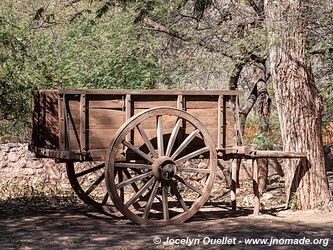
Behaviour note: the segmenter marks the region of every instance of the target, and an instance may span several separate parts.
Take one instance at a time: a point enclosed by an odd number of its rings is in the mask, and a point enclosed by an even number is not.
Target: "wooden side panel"
[[[37,90],[34,94],[33,111],[33,131],[32,133],[33,137],[32,144],[35,146],[48,149],[58,149],[59,145],[59,126],[58,119],[59,121],[58,106],[58,95],[57,91],[46,91],[42,92]]]
[[[233,105],[231,101],[226,99],[225,104],[226,123],[226,143],[225,147],[230,147],[236,145],[236,135],[235,120],[234,116]]]
[[[87,101],[88,109],[88,124],[87,128],[89,149],[107,149],[110,143],[118,129],[124,124],[126,120],[125,99],[125,95],[88,95]]]
[[[153,96],[155,95],[149,96],[142,96],[138,95],[140,96],[132,96],[132,101],[133,115],[134,115],[144,110],[155,107],[177,107],[177,97],[176,95],[172,96]]]
[[[208,130],[213,141],[216,146],[218,145],[218,138],[217,134],[218,128],[218,96],[185,96],[185,110],[193,115],[200,120],[203,124]],[[191,132],[191,128],[187,127],[186,132],[187,134]]]
[[[167,96],[153,96],[155,95],[147,96],[136,95],[132,97],[132,114],[135,115],[147,109],[157,107],[173,107],[177,108],[177,95]],[[153,144],[155,148],[157,148],[156,143],[156,128],[157,124],[155,119],[149,119],[142,123],[142,126],[150,139],[151,139]],[[174,126],[176,121],[175,117],[169,117],[163,116],[163,128],[164,134],[172,133],[171,132]],[[134,145],[139,147],[144,143],[138,130],[136,129],[133,135]],[[164,143],[168,142],[165,138]]]

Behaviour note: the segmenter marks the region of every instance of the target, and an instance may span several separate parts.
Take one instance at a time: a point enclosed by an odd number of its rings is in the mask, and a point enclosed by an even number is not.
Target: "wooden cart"
[[[178,223],[189,218],[198,211],[208,198],[212,188],[216,171],[218,158],[250,158],[261,157],[260,152],[237,148],[237,132],[239,128],[236,97],[242,92],[233,90],[217,91],[208,90],[198,91],[149,90],[65,90],[38,90],[34,92],[33,117],[33,134],[30,148],[37,156],[54,158],[59,162],[65,162],[70,183],[77,194],[82,200],[104,213],[111,213],[115,211],[114,206],[124,215],[136,223],[140,224],[155,223],[153,224]]]

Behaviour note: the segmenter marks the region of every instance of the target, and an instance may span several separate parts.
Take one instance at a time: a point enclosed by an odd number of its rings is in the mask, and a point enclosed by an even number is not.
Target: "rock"
[[[60,180],[61,178],[61,174],[57,166],[53,165],[48,163],[49,164],[45,164],[45,169],[48,176],[50,180]]]
[[[19,155],[18,154],[14,152],[10,152],[8,155],[8,160],[12,162],[17,162],[19,159]]]
[[[26,167],[26,161],[25,159],[21,159],[20,161],[14,163],[13,162],[11,166],[16,169],[18,169],[20,170],[18,171],[22,171],[20,169],[24,168]]]
[[[35,172],[39,175],[43,173],[44,173],[44,169],[40,168],[38,169],[36,169]]]
[[[20,145],[16,143],[9,143],[5,145],[9,148],[9,149],[18,147]]]
[[[23,170],[23,174],[26,175],[34,175],[34,173],[35,173],[33,169],[29,168],[27,168]]]
[[[32,168],[36,169],[43,168],[44,164],[41,160],[36,160],[32,162]]]
[[[7,166],[7,162],[5,160],[1,160],[0,163],[0,168],[6,168]]]

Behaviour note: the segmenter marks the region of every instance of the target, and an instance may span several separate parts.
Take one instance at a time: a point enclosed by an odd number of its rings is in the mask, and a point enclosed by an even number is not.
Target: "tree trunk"
[[[296,198],[297,206],[301,209],[312,209],[329,202],[331,196],[329,191],[327,178],[325,170],[322,139],[322,129],[321,125],[322,109],[322,99],[319,92],[316,87],[312,71],[305,53],[306,43],[306,25],[303,13],[304,9],[302,5],[305,1],[295,0],[265,0],[265,5],[266,21],[268,32],[270,55],[270,69],[275,92],[277,109],[279,113],[279,118],[284,146],[285,151],[301,151],[307,153],[307,159],[303,161],[295,160],[290,160],[286,161],[286,172],[287,203],[292,195]]]

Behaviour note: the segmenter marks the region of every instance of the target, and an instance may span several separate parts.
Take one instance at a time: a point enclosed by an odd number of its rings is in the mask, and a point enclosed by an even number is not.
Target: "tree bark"
[[[296,160],[287,160],[285,164],[287,201],[288,203],[291,196],[296,198],[296,203],[299,209],[313,209],[329,202],[331,196],[329,191],[327,178],[325,170],[323,150],[321,121],[323,104],[320,94],[316,87],[312,71],[305,53],[306,43],[306,24],[303,17],[304,6],[303,6],[304,1],[296,0],[265,0],[265,7],[266,21],[268,32],[270,55],[270,68],[279,116],[283,145],[285,151],[301,151],[307,153],[307,159],[302,161]]]

